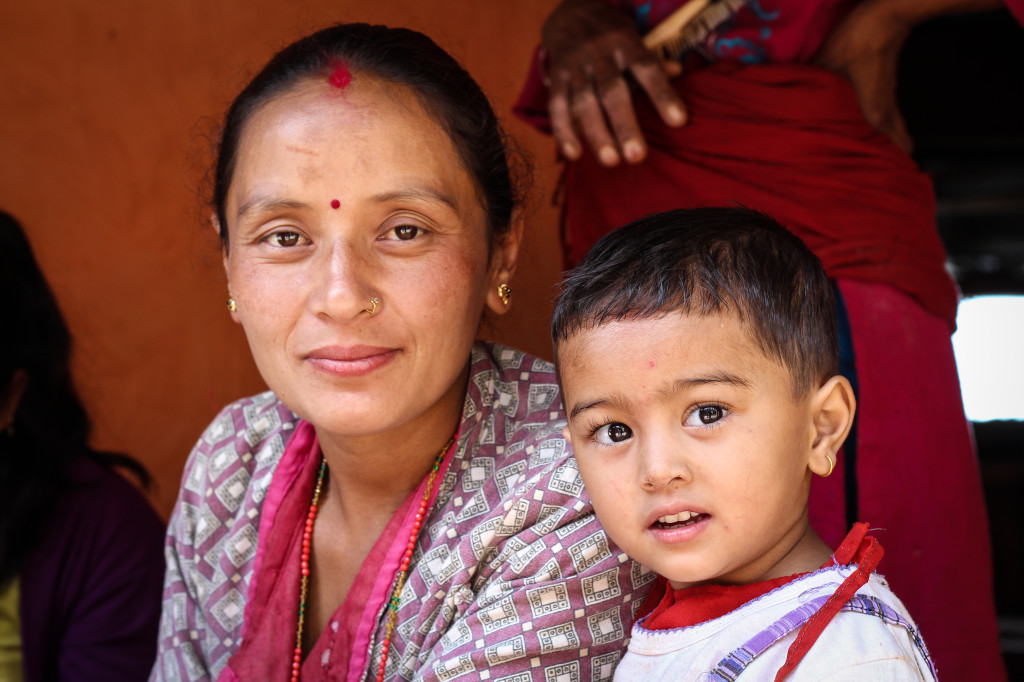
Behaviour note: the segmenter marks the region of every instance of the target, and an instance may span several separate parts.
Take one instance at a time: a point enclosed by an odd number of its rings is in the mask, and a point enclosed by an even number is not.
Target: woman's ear
[[[237,303],[234,298],[231,288],[228,264],[228,252],[226,247],[222,247],[222,263],[227,281],[228,287],[228,292],[227,307],[230,315],[234,322],[240,323],[237,311]],[[221,241],[221,235],[220,222],[216,213],[211,213],[210,218],[211,227],[214,231],[218,241]]]
[[[518,261],[525,225],[525,218],[521,208],[516,208],[513,213],[508,232],[497,240],[493,247],[491,258],[492,275],[490,279],[491,283],[486,299],[487,306],[496,314],[504,314],[510,308],[512,292],[511,283]]]
[[[856,401],[851,384],[844,376],[834,376],[815,392],[811,402],[814,428],[814,436],[808,466],[812,472],[825,477],[831,474],[836,463],[839,450],[851,430],[856,409]]]

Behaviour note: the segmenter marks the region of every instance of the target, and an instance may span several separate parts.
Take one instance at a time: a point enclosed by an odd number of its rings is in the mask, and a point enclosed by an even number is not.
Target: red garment
[[[767,212],[803,239],[819,257],[830,277],[884,282],[910,295],[954,328],[958,291],[944,268],[945,253],[934,224],[934,198],[931,184],[908,156],[864,120],[852,86],[840,76],[822,69],[792,64],[745,67],[732,63],[719,63],[674,81],[689,110],[690,122],[678,130],[667,127],[645,97],[635,97],[638,118],[651,148],[643,164],[604,168],[588,151],[580,161],[567,165],[564,237],[567,265],[575,265],[598,238],[617,227],[654,212],[683,207],[739,204]],[[587,201],[571,201],[573,196],[588,196]]]
[[[1014,15],[1019,22],[1024,26],[1024,0],[1004,0],[1004,2],[1008,8]]]
[[[767,593],[807,573],[799,573],[745,585],[725,585],[705,584],[677,590],[671,589],[664,577],[660,577],[656,586],[648,596],[641,610],[641,617],[649,612],[643,625],[646,630],[665,630],[690,626],[718,618]],[[857,523],[851,530],[841,544],[821,568],[825,568],[834,564],[845,565],[858,562],[870,545],[866,535],[868,528],[867,523]]]
[[[803,238],[839,285],[850,321],[859,386],[856,475],[859,516],[872,519],[892,551],[879,568],[917,620],[944,680],[1004,679],[992,593],[991,554],[981,482],[969,426],[964,415],[949,332],[955,322],[957,290],[944,268],[945,254],[934,225],[934,196],[929,182],[908,157],[864,121],[852,87],[836,74],[800,64],[745,65],[724,62],[690,72],[674,82],[689,111],[690,122],[679,130],[666,127],[643,95],[633,98],[651,152],[643,163],[606,169],[587,150],[581,161],[565,164],[563,242],[568,267],[577,263],[597,237],[649,213],[677,208],[739,204],[767,212]],[[841,452],[834,475],[813,481],[809,504],[811,524],[827,544],[838,542],[846,532],[844,456]],[[515,108],[520,116],[548,133],[547,94],[536,60]],[[759,3],[765,9],[798,5],[780,0]],[[1024,0],[1011,0],[1011,10],[1024,16]]]
[[[816,53],[834,25],[844,17],[859,0],[820,0],[797,2],[789,0],[760,0],[756,3],[748,3],[737,10],[727,23],[721,24],[699,49],[713,59],[743,60],[747,63],[773,63],[806,62]],[[636,17],[639,29],[644,34],[667,17],[683,4],[680,0],[609,0],[611,4]]]

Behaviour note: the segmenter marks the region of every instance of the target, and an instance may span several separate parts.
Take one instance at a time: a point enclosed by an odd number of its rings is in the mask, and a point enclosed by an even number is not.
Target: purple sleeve
[[[163,525],[144,497],[119,475],[83,458],[74,471],[75,481],[56,499],[54,514],[36,551],[31,556],[21,571],[21,609],[26,678],[28,682],[58,679],[67,682],[94,680],[145,680],[155,657],[163,558],[161,548]]]

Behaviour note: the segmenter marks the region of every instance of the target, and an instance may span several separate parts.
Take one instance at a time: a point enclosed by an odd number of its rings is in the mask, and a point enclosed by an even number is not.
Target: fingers
[[[633,107],[632,94],[624,78],[620,75],[598,88],[602,107],[612,131],[618,150],[612,149],[630,163],[639,163],[646,157],[647,147]],[[618,162],[616,158],[612,164],[607,163],[612,156],[599,147],[599,157],[604,165],[613,165]],[[583,128],[586,132],[586,121]]]
[[[616,65],[613,69],[603,68],[600,73],[556,74],[551,86],[549,109],[553,134],[563,155],[570,160],[577,160],[582,154],[581,136],[602,164],[609,167],[619,164],[623,159],[629,163],[640,163],[647,155],[647,146],[634,108],[633,94],[623,73]],[[672,87],[662,67],[656,61],[627,67],[654,103],[665,123],[673,127],[683,125],[686,120],[685,108]]]
[[[620,160],[620,151],[615,139],[605,122],[605,112],[604,101],[595,89],[591,87],[573,95],[572,113],[589,145],[602,165],[610,167],[618,164]],[[631,102],[626,103],[631,109]]]
[[[636,79],[655,104],[663,120],[670,125],[680,125],[685,122],[685,109],[669,83],[669,78],[679,73],[679,65],[662,66],[644,46],[631,17],[604,0],[561,0],[542,28],[542,40],[550,85],[549,109],[552,131],[564,156],[574,160],[582,156],[584,144],[591,148],[598,159],[605,166],[615,166],[624,159],[630,163],[639,163],[647,155],[647,148],[635,111],[627,74]]]
[[[569,94],[567,85],[556,90],[552,89],[552,94],[549,100],[549,112],[551,123],[552,133],[556,140],[563,155],[570,160],[578,160],[582,154],[582,150],[579,140],[576,135],[569,103]]]
[[[572,73],[564,72],[555,75],[549,106],[553,133],[564,155],[573,161],[582,155],[581,135],[601,163],[609,167],[617,165],[624,156],[628,162],[640,162],[646,153],[646,147],[636,119],[628,86],[615,64],[604,64],[597,75],[592,67]]]
[[[665,62],[665,66],[655,61],[651,62],[635,62],[631,67],[632,75],[654,104],[664,122],[669,126],[678,127],[686,123],[686,113],[684,105],[677,95],[669,80],[668,74],[673,73],[680,75],[683,67],[677,62],[671,61]]]

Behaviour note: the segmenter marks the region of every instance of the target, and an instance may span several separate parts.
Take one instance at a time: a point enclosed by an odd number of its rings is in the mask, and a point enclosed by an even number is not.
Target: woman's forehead
[[[285,163],[330,171],[345,165],[350,171],[391,161],[396,172],[402,169],[430,172],[441,180],[473,181],[467,175],[458,150],[445,129],[408,88],[369,79],[359,79],[358,74],[346,88],[340,89],[322,81],[306,81],[268,101],[250,117],[239,141],[235,181],[241,178],[251,166]]]
[[[427,195],[435,205],[445,204],[465,221],[486,220],[486,207],[476,184],[447,133],[424,108],[410,89],[361,79],[357,77],[342,91],[323,80],[306,82],[268,102],[251,116],[239,142],[235,172],[224,203],[229,226],[246,215],[255,220],[271,211],[259,207],[303,206],[362,207],[408,202],[421,205]]]
[[[332,73],[328,78],[304,79],[288,89],[268,99],[255,110],[247,123],[241,140],[244,145],[251,127],[286,120],[295,125],[322,122],[329,131],[344,137],[351,125],[367,122],[378,122],[391,125],[396,124],[418,129],[425,134],[436,135],[443,132],[443,138],[450,140],[441,121],[423,104],[411,88],[358,73],[350,74],[350,80],[340,87],[333,80],[337,74]]]

